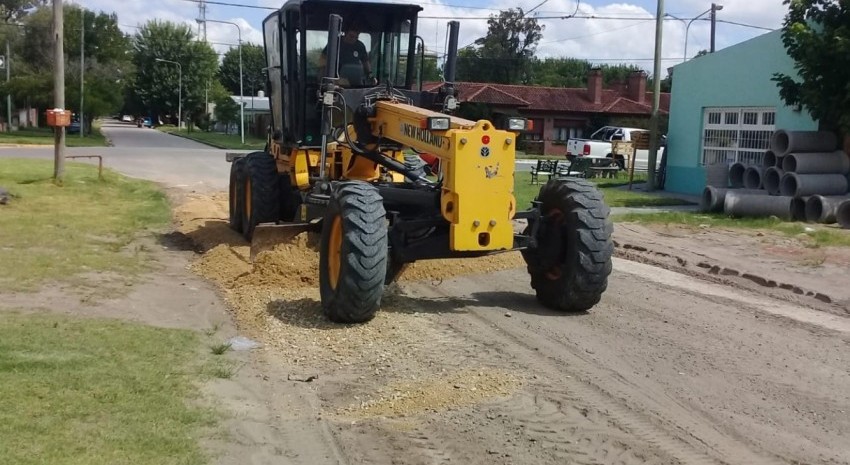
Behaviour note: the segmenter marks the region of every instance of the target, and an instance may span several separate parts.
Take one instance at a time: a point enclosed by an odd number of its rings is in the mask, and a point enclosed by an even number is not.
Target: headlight
[[[522,131],[526,130],[527,122],[526,118],[508,118],[508,129],[512,131]]]
[[[447,131],[450,127],[450,117],[427,117],[427,129],[430,131]]]

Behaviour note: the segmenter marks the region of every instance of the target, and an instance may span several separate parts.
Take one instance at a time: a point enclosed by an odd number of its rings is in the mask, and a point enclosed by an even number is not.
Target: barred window
[[[705,108],[704,113],[704,119],[702,143],[702,165],[727,164],[738,162],[748,164],[761,164],[764,153],[769,147],[770,138],[775,129],[775,109],[769,108],[735,107],[731,108]]]

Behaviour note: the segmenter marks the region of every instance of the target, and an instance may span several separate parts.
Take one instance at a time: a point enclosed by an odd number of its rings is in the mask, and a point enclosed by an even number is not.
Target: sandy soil
[[[207,394],[227,413],[224,432],[204,441],[218,464],[758,464],[850,464],[850,319],[848,315],[848,251],[812,248],[803,240],[716,230],[651,229],[628,224],[615,227],[618,257],[604,300],[589,313],[563,315],[544,309],[535,300],[520,256],[512,254],[473,260],[418,263],[386,292],[382,309],[372,323],[350,326],[332,324],[322,316],[317,289],[316,237],[305,235],[249,261],[248,244],[226,226],[226,197],[176,191],[175,232],[160,238],[156,254],[161,269],[135,284],[104,276],[105,288],[89,295],[66,289],[34,295],[3,296],[1,307],[35,307],[203,330],[224,323],[217,338],[240,333],[262,342],[260,350],[228,354],[242,365],[235,378],[206,385]]]
[[[850,373],[847,292],[840,283],[846,265],[844,251],[828,251],[826,258],[805,261],[806,244],[771,237],[738,235],[728,231],[652,231],[625,224],[617,227],[618,254],[634,261],[617,260],[607,293],[600,304],[587,314],[563,315],[545,310],[536,303],[520,258],[515,254],[475,261],[419,263],[389,290],[377,318],[366,325],[336,326],[322,317],[316,285],[315,237],[303,235],[250,263],[246,244],[226,227],[223,197],[192,196],[178,212],[179,233],[192,240],[201,252],[191,269],[214,282],[232,310],[239,330],[265,343],[263,350],[255,354],[254,377],[241,376],[243,403],[230,404],[240,416],[230,425],[238,439],[220,462],[235,463],[249,451],[250,463],[535,464],[590,463],[850,463]]]

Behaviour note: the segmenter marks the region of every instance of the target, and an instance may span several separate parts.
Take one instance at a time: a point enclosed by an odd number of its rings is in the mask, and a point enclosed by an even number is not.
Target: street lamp
[[[237,23],[228,21],[209,19],[201,19],[199,18],[195,20],[200,24],[204,22],[212,22],[232,25],[236,27],[238,32],[238,47],[239,61],[240,83],[240,119],[241,141],[243,145],[245,144],[244,125],[245,122],[244,117],[244,105],[243,78],[243,69],[241,47],[241,28]]]
[[[668,13],[666,13],[665,16],[668,17],[681,21],[685,24],[688,24],[686,20],[684,19]],[[687,59],[687,54],[686,50],[687,46],[687,30],[686,28],[685,41],[685,49],[683,59],[683,64]]]
[[[182,71],[182,67],[180,63],[175,61],[167,60],[159,58],[156,58],[155,61],[160,62],[164,62],[178,65],[179,80],[178,89],[178,129],[182,129]]]
[[[708,9],[692,19],[687,23],[685,35],[685,57],[687,60],[687,53],[689,30],[690,25],[696,20],[708,13],[711,13],[712,28],[711,37],[711,52],[714,52],[714,32],[715,16],[715,12],[723,9],[723,5],[712,3],[711,8]]]

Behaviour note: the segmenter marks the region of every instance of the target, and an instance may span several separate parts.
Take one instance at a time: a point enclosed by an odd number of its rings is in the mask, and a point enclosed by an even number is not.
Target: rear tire
[[[229,203],[229,218],[228,222],[231,229],[241,233],[244,211],[244,158],[238,158],[231,163],[231,167],[229,185],[229,193],[228,197]]]
[[[242,188],[244,203],[242,225],[242,233],[246,240],[250,241],[257,223],[278,222],[280,214],[279,176],[274,158],[265,152],[253,152],[244,157],[245,163],[244,170],[245,174]]]
[[[376,188],[369,184],[355,181],[338,183],[329,202],[327,212],[324,218],[320,251],[320,288],[322,305],[326,315],[330,320],[341,323],[359,323],[371,320],[380,306],[388,264],[388,245],[386,215],[382,198]]]
[[[598,303],[607,287],[608,277],[612,270],[613,243],[612,239],[613,225],[609,218],[609,209],[605,204],[601,194],[592,183],[583,180],[565,179],[552,179],[541,188],[539,195],[541,219],[537,234],[538,248],[527,249],[522,252],[531,276],[531,285],[535,289],[538,301],[550,308],[565,312],[579,312],[588,310]],[[532,229],[530,224],[527,233]]]

